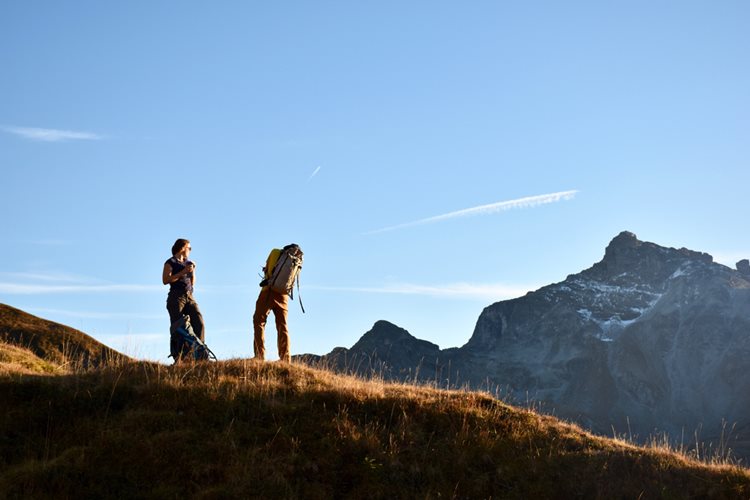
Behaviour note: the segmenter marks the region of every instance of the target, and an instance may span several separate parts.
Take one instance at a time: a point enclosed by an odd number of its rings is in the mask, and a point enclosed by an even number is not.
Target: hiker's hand
[[[186,269],[187,272],[191,272],[195,270],[195,263],[191,262],[187,264]]]

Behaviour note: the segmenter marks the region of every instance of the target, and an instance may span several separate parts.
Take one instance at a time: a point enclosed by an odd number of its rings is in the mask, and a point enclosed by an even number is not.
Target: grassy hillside
[[[0,342],[0,375],[23,374],[43,374],[64,373],[65,371],[63,367],[54,364],[39,357],[30,350],[10,344]]]
[[[53,364],[71,367],[82,367],[99,366],[111,362],[121,362],[130,358],[106,346],[84,333],[64,325],[45,320],[4,304],[0,304],[0,341],[28,349],[37,356]]]
[[[482,394],[362,381],[303,366],[238,360],[171,367],[155,364],[130,362],[89,371],[60,375],[0,375],[0,430],[0,496],[36,498],[170,498],[175,497],[230,498],[750,498],[750,475],[747,470],[726,466],[706,466],[665,451],[641,448],[594,436],[549,417],[511,407]]]
[[[242,360],[174,366],[136,362],[104,346],[83,333],[0,304],[0,476],[0,498],[588,498],[750,498],[750,472],[730,465],[704,465],[659,448],[641,448],[619,441],[593,436],[555,419],[507,405],[481,393],[450,391],[362,380],[304,366]]]

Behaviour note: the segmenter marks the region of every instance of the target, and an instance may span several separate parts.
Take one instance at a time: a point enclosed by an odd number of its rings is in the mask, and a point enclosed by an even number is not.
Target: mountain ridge
[[[653,434],[666,433],[674,439],[700,431],[702,440],[718,442],[729,426],[734,425],[733,445],[739,456],[750,458],[750,265],[740,260],[736,270],[714,262],[709,254],[682,248],[670,248],[638,240],[635,234],[624,230],[610,241],[601,260],[586,269],[517,298],[491,304],[482,311],[470,338],[462,347],[439,350],[401,336],[406,356],[394,351],[394,345],[377,345],[382,323],[377,323],[367,335],[367,351],[359,342],[349,349],[340,348],[318,359],[338,370],[366,376],[373,372],[390,379],[494,390],[517,403],[533,399],[543,410],[578,423],[601,434],[628,433],[644,440]]]

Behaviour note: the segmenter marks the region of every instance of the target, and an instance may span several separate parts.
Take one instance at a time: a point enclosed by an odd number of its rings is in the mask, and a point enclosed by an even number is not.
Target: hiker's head
[[[174,256],[180,253],[186,248],[190,251],[190,244],[189,240],[180,238],[176,240],[176,241],[172,247],[172,255]]]
[[[292,243],[285,246],[284,246],[282,250],[286,250],[292,248],[298,247],[299,246],[295,243]]]

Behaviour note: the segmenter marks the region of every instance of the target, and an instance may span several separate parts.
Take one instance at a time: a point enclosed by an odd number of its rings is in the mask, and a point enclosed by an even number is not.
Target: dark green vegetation
[[[750,498],[750,473],[742,468],[701,464],[665,450],[638,447],[589,434],[553,418],[512,407],[483,394],[365,381],[299,365],[238,360],[171,367],[145,362],[124,361],[101,367],[49,374],[8,371],[0,376],[0,498],[584,498]]]

